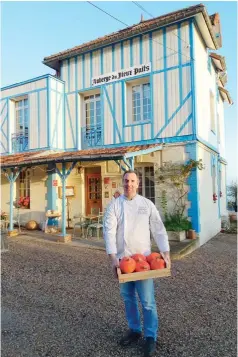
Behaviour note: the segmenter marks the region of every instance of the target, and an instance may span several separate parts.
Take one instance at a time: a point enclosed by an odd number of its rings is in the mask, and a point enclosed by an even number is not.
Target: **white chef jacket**
[[[159,213],[154,204],[148,199],[137,194],[133,199],[129,200],[126,196],[122,195],[111,202],[107,208],[104,219],[104,238],[106,246],[106,250],[107,254],[115,254],[119,259],[125,256],[129,256],[138,253],[148,256],[151,252],[151,241],[150,237],[152,236],[161,252],[169,251],[170,249],[167,234]]]

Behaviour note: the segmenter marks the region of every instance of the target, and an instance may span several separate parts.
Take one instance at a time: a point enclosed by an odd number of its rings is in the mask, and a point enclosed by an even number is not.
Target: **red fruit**
[[[136,267],[136,263],[135,260],[129,257],[125,257],[120,261],[119,265],[122,272],[123,273],[130,273],[134,272]]]
[[[150,270],[150,266],[149,263],[145,262],[147,261],[140,260],[142,261],[138,261],[136,264],[136,269],[135,267],[136,272],[139,272],[146,271]]]
[[[166,266],[164,259],[159,258],[155,258],[155,260],[154,258],[150,265],[151,266],[151,270],[163,269],[167,267]]]
[[[140,254],[136,253],[138,254],[131,255],[133,256],[131,258],[135,260],[137,262],[142,261],[146,261],[146,257],[144,255]]]
[[[146,258],[147,261],[150,265],[152,261],[154,258],[162,258],[161,254],[156,252],[153,252],[148,256]]]

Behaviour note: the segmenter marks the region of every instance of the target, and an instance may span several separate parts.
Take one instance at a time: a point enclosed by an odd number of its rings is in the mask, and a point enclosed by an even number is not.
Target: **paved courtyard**
[[[117,341],[127,328],[123,305],[119,295],[118,282],[112,277],[104,250],[95,249],[52,242],[25,236],[9,239],[9,251],[2,254],[2,357],[88,357],[141,356],[140,346],[127,349],[119,348]],[[237,270],[236,266],[237,240],[236,235],[228,234],[220,234],[205,245],[181,260],[173,262],[173,278],[155,279],[157,303],[160,320],[160,330],[156,357],[236,357],[236,282]]]

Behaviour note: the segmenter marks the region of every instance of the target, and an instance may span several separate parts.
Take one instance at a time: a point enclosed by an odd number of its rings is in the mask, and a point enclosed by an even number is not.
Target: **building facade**
[[[19,155],[19,162],[29,169],[21,171],[10,189],[8,172],[2,180],[2,208],[7,211],[10,193],[15,198],[30,197],[21,213],[23,220],[35,219],[43,221],[47,209],[62,210],[65,201],[60,198],[60,177],[57,173],[56,166],[62,175],[63,167],[55,159],[54,153],[80,153],[75,166],[66,165],[70,172],[66,180],[67,187],[73,189],[73,196],[67,199],[69,220],[79,213],[89,213],[96,207],[103,210],[109,202],[115,189],[121,188],[121,174],[126,167],[134,167],[138,169],[141,179],[139,192],[149,198],[160,208],[161,193],[157,178],[158,170],[164,162],[184,163],[191,159],[196,160],[202,159],[205,169],[193,171],[187,183],[188,190],[186,212],[202,244],[220,231],[221,216],[227,215],[226,200],[225,122],[224,113],[224,102],[232,103],[229,92],[224,88],[227,80],[225,59],[216,52],[222,45],[219,14],[209,16],[204,5],[197,5],[151,20],[147,20],[118,32],[45,58],[43,63],[56,71],[55,76],[47,75],[3,88],[1,94],[1,137],[2,167],[9,170],[15,162],[13,158]],[[105,148],[108,152],[127,148],[130,153],[119,159],[115,156],[100,161]],[[23,160],[26,151],[35,165]],[[37,156],[50,159],[37,163]],[[97,156],[92,155],[96,148]],[[130,152],[131,147],[138,150]]]

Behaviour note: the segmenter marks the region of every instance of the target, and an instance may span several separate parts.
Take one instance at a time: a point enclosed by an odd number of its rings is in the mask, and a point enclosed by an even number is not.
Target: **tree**
[[[233,180],[231,184],[227,186],[227,196],[230,197],[230,198],[232,202],[233,207],[236,213],[237,211],[237,182],[233,182]]]

